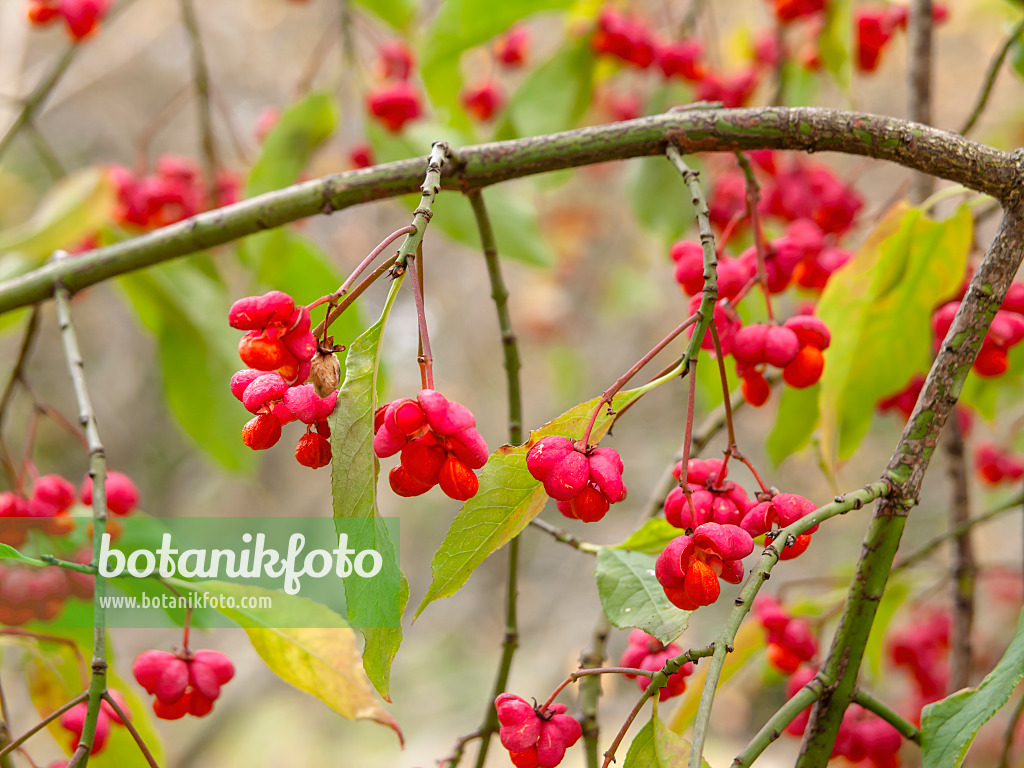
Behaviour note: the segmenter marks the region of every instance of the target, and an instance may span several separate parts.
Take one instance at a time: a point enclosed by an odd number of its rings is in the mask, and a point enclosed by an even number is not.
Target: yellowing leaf
[[[453,522],[444,541],[432,559],[433,580],[416,613],[417,617],[434,600],[454,595],[468,580],[473,571],[488,557],[515,537],[543,508],[548,498],[541,483],[530,475],[526,465],[526,456],[536,441],[545,436],[560,435],[580,440],[599,399],[595,399],[579,405],[532,433],[528,443],[517,447],[503,446],[490,456],[479,477],[479,489],[476,495],[465,503]],[[598,441],[610,429],[613,419],[603,407],[591,434],[591,443]],[[619,411],[645,392],[646,387],[617,394],[614,399],[613,410]]]
[[[59,181],[46,195],[29,220],[0,234],[0,252],[13,251],[32,258],[33,266],[47,258],[57,249],[72,247],[85,237],[94,233],[111,218],[116,202],[115,187],[105,171],[97,167],[91,167],[74,173]]]
[[[404,744],[404,739],[397,723],[381,706],[364,672],[354,630],[340,626],[336,628],[246,629],[254,648],[270,669],[287,682],[315,696],[340,715],[351,720],[372,720],[393,729]]]

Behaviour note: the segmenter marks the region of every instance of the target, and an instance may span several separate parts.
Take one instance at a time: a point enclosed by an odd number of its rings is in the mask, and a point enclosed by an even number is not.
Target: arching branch
[[[819,108],[689,109],[623,122],[546,135],[460,148],[441,185],[466,191],[525,176],[613,160],[664,153],[670,142],[685,152],[778,149],[842,152],[889,161],[964,185],[1005,202],[1022,190],[1021,157],[965,139],[960,135],[889,117]],[[418,192],[424,159],[416,158],[334,175],[255,197],[59,263],[52,263],[0,285],[0,313],[48,299],[59,281],[73,292],[110,278],[317,214],[325,214],[362,203]]]

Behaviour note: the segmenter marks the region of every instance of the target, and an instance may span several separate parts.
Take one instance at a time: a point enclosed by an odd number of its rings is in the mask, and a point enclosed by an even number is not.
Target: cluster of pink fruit
[[[647,70],[656,65],[666,79],[678,79],[696,86],[696,99],[721,102],[725,107],[742,107],[750,98],[758,86],[764,65],[772,66],[778,54],[772,39],[764,37],[764,45],[756,46],[754,63],[739,72],[722,75],[713,73],[703,60],[703,46],[698,39],[692,38],[674,41],[662,41],[647,24],[638,18],[628,16],[608,5],[599,13],[596,29],[591,39],[591,46],[595,53],[611,58],[638,70]],[[639,116],[642,107],[636,96],[611,99],[610,110],[617,119],[627,119]]]
[[[77,42],[91,35],[98,27],[100,22],[108,12],[112,4],[112,0],[28,0],[26,12],[28,20],[35,26],[48,26],[63,17],[70,37]]]
[[[595,522],[603,519],[611,504],[624,500],[628,491],[622,480],[623,464],[616,450],[609,448],[582,448],[568,438],[556,435],[542,438],[528,452],[526,461],[528,470],[534,478],[543,482],[546,493],[557,502],[558,509],[566,517],[587,522]]]
[[[803,664],[811,661],[817,653],[818,645],[807,619],[792,616],[777,600],[769,595],[761,595],[754,601],[753,612],[766,632],[768,644],[766,654],[768,660],[776,669],[786,674],[792,674]]]
[[[239,343],[239,355],[248,368],[233,374],[230,384],[232,392],[254,416],[243,428],[243,442],[254,450],[264,450],[276,444],[281,437],[283,425],[297,419],[308,426],[295,448],[295,459],[304,466],[315,469],[326,465],[331,461],[330,431],[326,418],[335,409],[337,391],[321,398],[313,384],[307,384],[314,357],[319,354],[317,341],[312,332],[309,309],[302,305],[296,305],[292,297],[280,291],[271,291],[263,295],[246,297],[235,302],[229,312],[229,324],[235,329],[247,331]]]
[[[207,650],[190,651],[184,649],[174,653],[157,650],[146,651],[138,656],[133,663],[133,674],[136,680],[149,694],[154,695],[153,709],[157,717],[168,720],[178,720],[189,714],[198,718],[209,714],[221,691],[221,687],[232,679],[235,673],[234,665],[226,655],[217,651]]]
[[[206,188],[201,170],[196,162],[189,158],[176,155],[163,155],[156,161],[154,174],[137,174],[125,166],[111,165],[106,169],[115,186],[117,197],[117,207],[114,214],[115,221],[122,224],[147,229],[159,228],[191,217],[206,210],[231,204],[240,200],[241,182],[237,174],[229,171],[219,171],[216,178],[216,188],[211,195]]]
[[[582,728],[577,720],[565,714],[566,708],[565,704],[552,704],[546,707],[533,706],[520,697],[504,692],[494,700],[500,726],[499,738],[503,746],[509,751],[512,764],[517,768],[555,768],[563,759],[566,749],[576,743],[582,735]]]
[[[476,427],[475,417],[465,406],[451,401],[432,389],[424,389],[413,399],[396,400],[379,408],[375,414],[373,448],[377,458],[385,458],[400,453],[400,464],[389,472],[389,485],[397,495],[405,497],[419,496],[437,485],[452,499],[466,501],[477,493],[480,484],[473,470],[483,467],[489,457],[486,442]]]
[[[894,3],[879,7],[859,6],[853,9],[853,19],[856,43],[856,65],[861,72],[873,72],[878,68],[882,55],[897,31],[906,29],[908,18],[908,6]],[[771,0],[776,16],[780,22],[787,25],[795,21],[806,21],[811,35],[815,38],[820,37],[825,26],[828,3],[824,0]],[[943,22],[948,16],[948,8],[939,2],[932,7],[932,16],[935,23]],[[810,58],[805,58],[804,65],[814,70],[821,65],[820,53]]]
[[[688,533],[671,541],[657,560],[655,573],[671,603],[684,610],[691,610],[716,602],[721,592],[720,578],[737,585],[743,578],[742,559],[753,552],[755,537],[770,536],[774,528],[786,527],[814,511],[817,507],[804,497],[793,494],[777,493],[762,501],[751,500],[737,484],[725,481],[728,471],[724,461],[691,459],[687,466],[687,488],[672,488],[664,503],[666,521]],[[806,551],[815,526],[793,540],[781,543],[779,559],[791,559]],[[677,479],[683,474],[681,462],[672,470]]]
[[[92,503],[92,479],[87,477],[78,492],[69,481],[57,475],[46,475],[37,478],[27,499],[12,492],[0,492],[0,542],[18,549],[27,543],[31,530],[50,537],[63,537],[72,532],[78,522],[88,522],[91,537],[91,518],[71,516],[71,510],[79,499],[84,506]],[[19,626],[34,620],[50,622],[59,615],[68,598],[91,599],[93,592],[93,579],[91,575],[60,568],[35,568],[0,562],[0,623],[10,626]],[[109,472],[106,483],[108,512],[116,516],[130,515],[138,506],[139,496],[137,488],[127,476],[117,472]],[[79,564],[88,564],[92,557],[91,547],[83,547],[69,554],[68,559]],[[115,539],[121,530],[114,521],[108,521],[107,529]]]

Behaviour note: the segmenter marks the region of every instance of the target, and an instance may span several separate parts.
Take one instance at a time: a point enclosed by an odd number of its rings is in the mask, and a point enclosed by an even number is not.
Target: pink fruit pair
[[[566,709],[565,705],[555,704],[546,709],[535,708],[520,697],[505,692],[496,698],[495,705],[500,726],[499,735],[501,743],[509,752],[512,763],[518,768],[555,768],[562,760],[566,750],[578,741],[583,732],[578,721],[564,713]]]

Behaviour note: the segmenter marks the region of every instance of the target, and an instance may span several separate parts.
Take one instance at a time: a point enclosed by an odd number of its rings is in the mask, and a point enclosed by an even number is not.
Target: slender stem
[[[10,713],[8,707],[7,700],[3,690],[2,681],[0,681],[0,750],[5,749],[10,742],[11,738],[9,726],[10,722]],[[0,768],[14,768],[12,757],[10,754],[0,757]]]
[[[904,718],[886,704],[864,689],[856,688],[850,700],[878,716],[893,726],[903,737],[920,745],[921,741],[921,734],[918,728]]]
[[[758,563],[752,570],[735,601],[735,606],[714,644],[714,654],[707,673],[697,713],[695,717],[689,768],[701,768],[703,751],[710,722],[711,712],[717,687],[727,655],[730,651],[741,623],[749,611],[760,588],[779,559],[778,541],[784,543],[791,537],[798,536],[818,523],[853,510],[861,509],[864,505],[891,492],[891,484],[887,481],[876,482],[850,493],[835,497],[834,501],[780,530],[775,538],[765,548]]]
[[[26,126],[28,138],[47,172],[54,180],[58,180],[66,176],[66,171],[50,144],[35,123],[31,121]]]
[[[932,121],[932,77],[933,8],[932,0],[911,0],[908,9],[907,37],[908,57],[907,71],[908,113],[909,119],[928,126]],[[913,173],[911,183],[910,200],[914,203],[920,202],[930,195],[934,186],[934,179],[926,173]]]
[[[584,450],[590,450],[589,438],[602,408],[611,403],[614,397],[643,367],[686,329],[700,320],[700,314],[694,314],[674,329],[664,338],[659,342],[602,394],[592,413],[584,434],[578,445]]]
[[[0,397],[0,441],[2,441],[3,428],[14,396],[16,385],[24,383],[24,372],[38,334],[41,316],[41,308],[37,305],[32,308],[27,321],[16,361],[13,369]],[[22,490],[18,482],[17,472],[9,457],[5,455],[3,463],[5,471],[9,474],[12,488],[18,492]]]
[[[510,444],[517,445],[523,442],[522,391],[520,377],[520,356],[508,306],[509,293],[502,274],[496,241],[488,212],[481,192],[477,190],[468,194],[480,236],[482,249],[499,324],[504,361],[508,410],[508,431]],[[479,733],[482,741],[476,765],[483,766],[491,738],[498,726],[493,700],[507,688],[509,675],[515,652],[518,647],[517,595],[520,540],[518,535],[508,545],[508,568],[506,580],[506,627],[502,645],[502,654],[492,692]]]
[[[766,261],[767,251],[759,212],[760,188],[749,160],[743,152],[737,150],[735,154],[738,164],[744,175],[746,186],[746,206],[747,214],[751,221],[757,262],[757,268],[755,278],[762,288],[769,322],[774,320],[766,269]],[[738,303],[738,297],[733,303]]]
[[[121,709],[115,698],[107,692],[103,696],[106,702],[110,705],[121,720],[122,724],[126,727],[132,736],[144,757],[151,768],[159,768],[158,764],[154,757],[134,725],[132,724],[130,716]]]
[[[390,234],[367,255],[346,279],[337,290],[318,299],[306,307],[311,310],[325,303],[334,303],[347,294],[352,285],[362,272],[369,267],[384,250],[389,245],[400,237],[411,232],[415,229],[412,225],[407,225]],[[314,335],[318,335],[321,329],[317,331]]]
[[[210,193],[211,205],[215,204],[214,196],[217,190],[216,176],[220,166],[218,159],[211,109],[210,84],[207,62],[194,6],[192,0],[180,0],[182,19],[190,42],[194,84],[197,97],[197,108],[207,187]]]
[[[92,565],[85,565],[56,558],[55,556],[47,554],[39,555],[39,560],[46,565],[57,567],[89,575],[95,575],[98,569]]]
[[[1018,508],[1024,500],[1024,494],[1020,494],[1005,503],[963,523],[955,528],[937,536],[906,557],[896,562],[891,569],[893,573],[908,567],[914,566],[932,554],[947,541],[960,536],[975,526],[992,520],[1007,512]]]
[[[1024,694],[1018,700],[1009,719],[1004,734],[1002,747],[999,762],[997,768],[1011,768],[1010,760],[1017,728],[1024,714]]]
[[[733,761],[730,768],[748,768],[764,751],[769,745],[780,737],[790,723],[804,710],[824,694],[826,686],[822,678],[817,675],[781,706],[757,733],[739,755]]]
[[[599,699],[601,694],[601,680],[599,676],[585,678],[580,686],[581,724],[587,768],[598,768],[600,760],[599,747],[600,726],[598,716]],[[592,636],[591,645],[581,658],[581,667],[586,668],[597,668],[602,665],[607,654],[607,640],[612,626],[602,611],[597,620]]]
[[[692,493],[688,481],[688,465],[690,457],[694,416],[696,392],[696,359],[692,358],[688,362],[688,383],[687,406],[685,419],[683,449],[680,467],[679,485],[685,496],[692,520],[697,518],[692,498]]]
[[[57,61],[54,66],[37,85],[25,100],[21,110],[5,133],[0,139],[0,157],[2,157],[20,131],[31,123],[37,111],[41,108],[63,76],[78,53],[79,47],[75,43],[68,47]]]
[[[521,364],[517,340],[512,324],[508,304],[509,292],[503,277],[498,251],[489,215],[481,191],[475,190],[467,195],[473,210],[480,235],[493,300],[498,318],[505,367],[509,416],[509,437],[511,445],[520,445],[523,441],[522,399],[520,377]]]
[[[989,63],[982,86],[978,94],[976,102],[970,114],[959,131],[962,135],[966,135],[974,126],[984,111],[1001,67],[1014,43],[1024,31],[1024,18],[1023,16],[1006,37],[1003,43]]]
[[[518,647],[518,636],[517,606],[518,592],[519,536],[509,541],[509,553],[508,572],[506,580],[506,624],[502,644],[502,654],[492,690],[492,695],[487,703],[484,720],[479,730],[481,743],[476,762],[477,768],[483,768],[491,740],[491,736],[497,731],[499,725],[494,700],[507,689],[508,681],[515,652]]]
[[[434,142],[428,160],[426,176],[419,188],[421,196],[420,204],[414,212],[414,216],[411,225],[416,228],[407,235],[400,248],[395,262],[404,266],[407,259],[413,256],[421,242],[427,226],[433,215],[432,206],[437,194],[441,187],[442,172],[446,162],[450,156],[450,150],[447,142]]]
[[[952,572],[953,579],[952,598],[953,605],[952,618],[949,678],[947,692],[951,693],[969,686],[972,658],[972,642],[971,638],[975,609],[975,580],[977,569],[972,543],[971,530],[967,528],[954,537]],[[949,520],[950,531],[958,529],[970,520],[970,509],[968,487],[968,473],[962,431],[956,418],[950,421],[947,430],[946,451],[948,459],[948,473],[951,485]]]
[[[600,551],[601,547],[597,545],[584,541],[569,533],[562,529],[556,527],[539,518],[533,518],[529,524],[551,535],[555,540],[565,544],[585,553],[595,555]]]
[[[316,337],[325,333],[330,324],[334,322],[345,310],[359,298],[364,291],[380,278],[391,270],[394,262],[385,261],[353,289],[334,307],[328,312],[324,321],[314,328],[313,332]]]
[[[23,734],[6,745],[0,752],[0,759],[6,758],[11,753],[30,738],[73,707],[82,702],[88,699],[88,692],[84,692],[48,715],[35,725]]]
[[[79,408],[79,420],[86,432],[89,444],[90,464],[89,474],[93,485],[93,563],[99,563],[103,532],[106,528],[107,514],[105,453],[98,431],[95,415],[84,376],[84,365],[70,311],[70,293],[61,285],[55,295],[59,325],[68,367]],[[106,580],[97,573],[94,583],[94,641],[91,668],[92,673],[88,693],[89,704],[79,746],[69,763],[69,768],[86,763],[95,735],[102,695],[106,689],[107,667],[105,643],[105,612],[102,606],[106,591]],[[57,252],[57,258],[66,257],[62,252]]]
[[[670,464],[667,465],[646,503],[643,519],[655,518],[661,511],[666,496],[678,483],[672,472],[676,464],[681,462],[684,445],[680,445]],[[725,408],[724,403],[715,408],[694,430],[690,445],[690,454],[695,456],[703,451],[714,437],[721,431],[725,424]],[[734,412],[745,404],[741,391],[737,390],[730,397],[730,405]]]
[[[472,741],[481,737],[480,731],[475,731],[471,733],[458,738],[452,752],[449,756],[438,761],[438,768],[455,768],[461,761],[466,745]]]
[[[421,279],[419,275],[421,271],[417,264],[419,259],[413,255],[406,262],[411,274],[417,318],[419,335],[420,353],[419,360],[424,389],[433,389],[433,374],[432,369],[433,359],[429,339]]]

